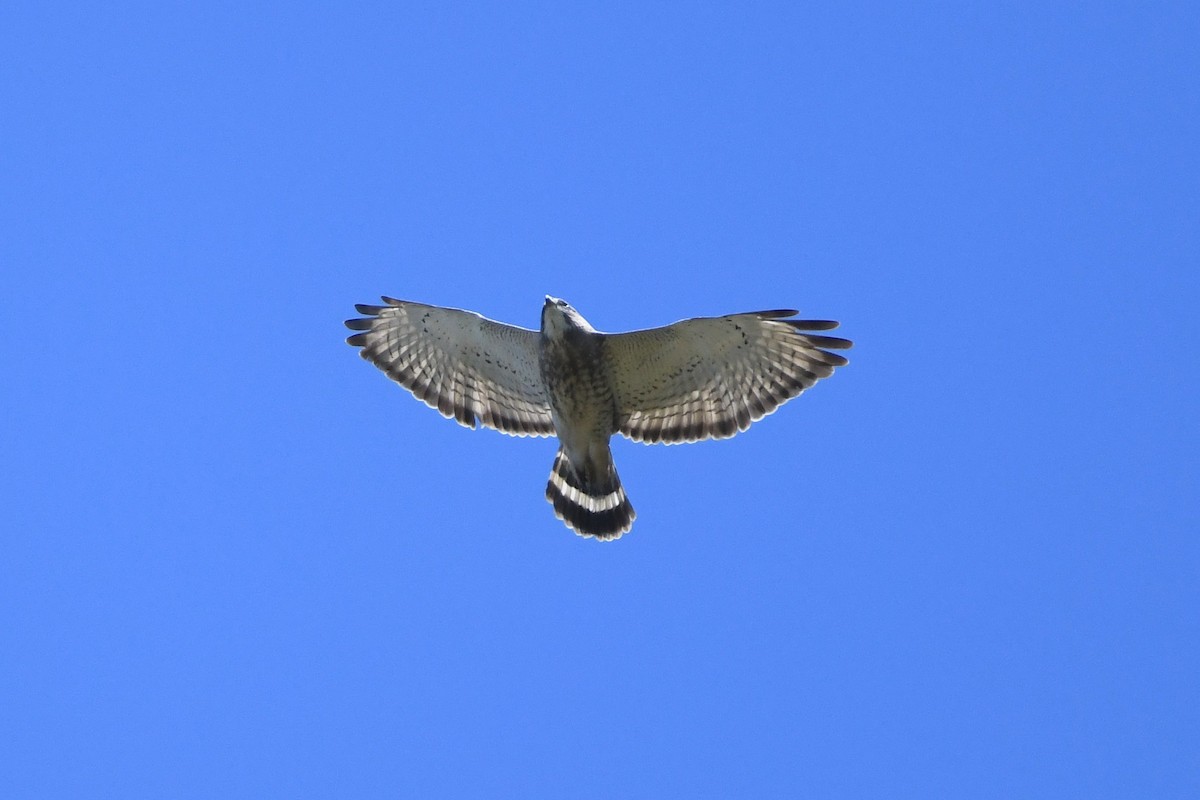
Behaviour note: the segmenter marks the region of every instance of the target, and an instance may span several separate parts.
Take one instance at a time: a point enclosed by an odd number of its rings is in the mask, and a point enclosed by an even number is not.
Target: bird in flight
[[[599,333],[566,301],[546,296],[539,331],[500,323],[473,312],[382,297],[383,305],[355,305],[362,317],[344,323],[356,333],[346,340],[368,360],[426,404],[467,427],[485,426],[514,436],[557,436],[559,445],[545,493],[557,517],[579,535],[610,541],[629,531],[636,516],[617,475],[609,442],[615,432],[639,442],[670,444],[731,437],[849,362],[842,356],[828,351],[852,347],[850,340],[812,333],[837,328],[837,321],[793,319],[797,310],[772,310],[684,320],[664,327],[620,333]]]

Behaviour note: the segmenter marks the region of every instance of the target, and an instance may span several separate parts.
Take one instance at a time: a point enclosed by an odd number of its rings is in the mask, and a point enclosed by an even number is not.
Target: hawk
[[[609,441],[615,432],[639,442],[670,444],[731,437],[849,362],[828,349],[849,349],[851,341],[810,332],[837,328],[837,321],[792,319],[797,310],[773,310],[685,320],[663,327],[615,334],[598,332],[566,301],[546,296],[539,331],[499,323],[472,312],[382,297],[384,305],[355,305],[362,317],[344,323],[355,332],[346,342],[424,403],[469,428],[478,424],[515,436],[557,436],[559,445],[545,493],[557,517],[579,535],[611,541],[630,530],[636,515],[617,476]]]

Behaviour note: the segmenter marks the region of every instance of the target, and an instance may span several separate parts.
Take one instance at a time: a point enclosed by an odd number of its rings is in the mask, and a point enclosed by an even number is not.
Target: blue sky
[[[685,4],[13,4],[0,9],[0,256],[4,271],[0,598],[0,781],[6,797],[1186,797],[1200,794],[1200,514],[1196,398],[1200,235],[1200,15],[1193,4]],[[614,442],[617,464],[639,516],[633,532],[611,545],[579,539],[560,525],[542,495],[555,444],[459,428],[410,398],[345,346],[342,320],[381,294],[460,307],[533,328],[545,293],[567,298],[602,331],[649,327],[688,317],[784,306],[839,320],[856,345],[847,368],[733,441],[669,448]]]

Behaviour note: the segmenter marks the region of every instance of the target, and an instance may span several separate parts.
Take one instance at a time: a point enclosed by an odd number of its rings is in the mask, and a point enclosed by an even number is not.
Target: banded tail
[[[556,456],[546,490],[546,499],[553,504],[556,516],[578,534],[605,540],[615,539],[630,530],[636,514],[625,493],[615,469],[610,452],[606,452],[606,460],[599,468],[576,470],[561,447]]]

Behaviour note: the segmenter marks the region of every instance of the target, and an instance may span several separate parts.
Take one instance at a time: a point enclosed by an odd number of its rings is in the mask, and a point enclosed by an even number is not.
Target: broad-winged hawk
[[[731,437],[848,362],[843,356],[825,350],[850,348],[849,340],[811,333],[837,328],[837,321],[791,319],[798,311],[774,310],[686,320],[659,328],[614,334],[599,333],[567,302],[547,296],[543,307],[540,332],[493,321],[473,312],[384,298],[385,305],[356,305],[363,318],[348,320],[346,326],[358,332],[346,341],[421,401],[470,428],[481,425],[515,436],[557,436],[560,444],[545,493],[557,516],[575,532],[607,541],[629,531],[636,516],[615,469],[609,443],[614,432],[640,442],[669,444]]]

